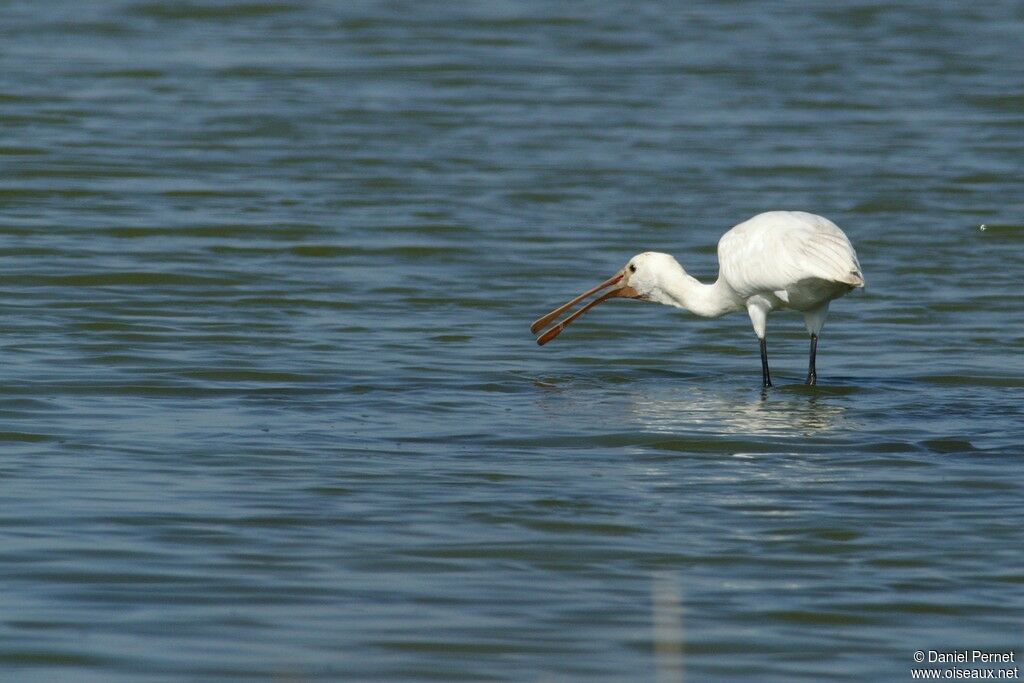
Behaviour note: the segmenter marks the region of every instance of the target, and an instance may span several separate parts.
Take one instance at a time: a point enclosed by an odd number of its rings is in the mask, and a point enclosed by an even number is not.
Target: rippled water
[[[0,23],[0,335],[3,357],[0,397],[0,677],[17,681],[409,680],[628,681],[711,681],[908,680],[914,649],[1023,649],[1024,603],[1022,462],[1024,171],[1024,15],[1015,4],[725,2],[571,3],[5,2]],[[757,346],[744,315],[704,322],[661,307],[623,303],[599,309],[541,350],[527,330],[531,320],[647,249],[673,252],[693,273],[713,278],[717,236],[749,215],[772,208],[808,209],[836,220],[857,246],[869,288],[836,302],[819,347],[819,388],[801,387],[807,344],[799,316],[779,314],[768,323],[775,388],[762,396]]]

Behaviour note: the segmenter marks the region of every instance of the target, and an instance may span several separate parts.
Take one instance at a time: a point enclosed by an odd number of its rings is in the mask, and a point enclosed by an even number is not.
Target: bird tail
[[[858,271],[851,271],[848,275],[841,280],[845,284],[849,285],[853,288],[861,288],[865,286],[865,281],[862,274]]]

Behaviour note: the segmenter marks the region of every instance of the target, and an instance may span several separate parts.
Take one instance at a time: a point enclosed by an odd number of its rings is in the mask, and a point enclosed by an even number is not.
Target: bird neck
[[[683,308],[701,317],[714,318],[743,308],[742,302],[732,289],[720,278],[714,284],[704,284],[681,270],[669,277],[662,280],[661,287],[666,299],[659,302]]]

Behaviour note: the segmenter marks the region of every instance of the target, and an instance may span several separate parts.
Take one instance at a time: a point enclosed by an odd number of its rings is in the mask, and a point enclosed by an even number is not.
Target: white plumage
[[[864,282],[857,256],[848,238],[834,223],[823,217],[804,212],[774,211],[760,214],[732,228],[720,238],[717,250],[721,275],[742,300],[757,294],[774,294],[791,308],[802,310],[821,303],[817,294],[821,288],[862,287]]]
[[[816,384],[815,360],[817,339],[825,322],[830,301],[864,285],[864,278],[853,246],[840,228],[824,217],[804,212],[774,211],[760,214],[732,228],[721,237],[718,244],[719,276],[715,283],[706,285],[689,276],[671,255],[655,252],[638,254],[616,275],[539,319],[530,328],[535,333],[546,327],[560,314],[588,296],[606,289],[602,295],[549,329],[537,339],[543,345],[559,334],[568,324],[599,303],[617,297],[639,299],[684,308],[704,317],[714,317],[746,309],[760,343],[764,386],[771,386],[765,338],[767,316],[773,310],[789,308],[802,312],[811,338],[811,345],[807,384]]]

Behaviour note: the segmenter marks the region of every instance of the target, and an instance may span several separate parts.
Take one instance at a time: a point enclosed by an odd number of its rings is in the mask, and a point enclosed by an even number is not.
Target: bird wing
[[[784,291],[802,281],[812,279],[845,284],[851,287],[863,287],[864,280],[856,254],[848,238],[838,226],[823,217],[808,213],[776,211],[758,215],[726,232],[719,241],[718,248],[720,275],[743,299],[758,293]]]

